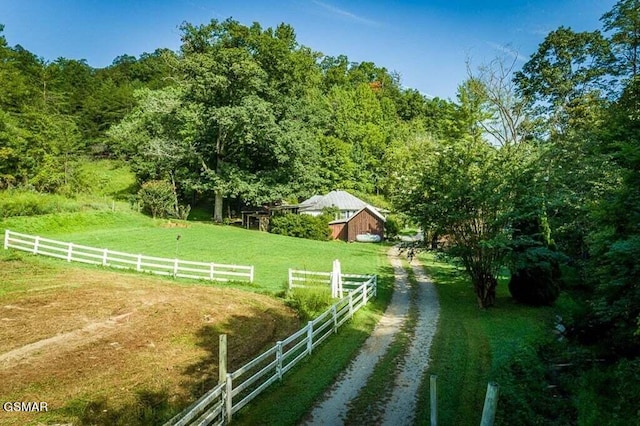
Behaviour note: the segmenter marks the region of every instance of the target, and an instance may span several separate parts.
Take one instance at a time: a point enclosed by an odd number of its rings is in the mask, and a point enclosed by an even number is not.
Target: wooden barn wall
[[[339,223],[335,224],[330,224],[329,226],[332,232],[332,237],[334,240],[339,239],[345,241],[347,241],[347,223]]]
[[[367,210],[366,209],[350,219],[347,225],[347,241],[356,241],[356,235],[369,233],[378,235],[382,238],[384,238],[384,222]]]

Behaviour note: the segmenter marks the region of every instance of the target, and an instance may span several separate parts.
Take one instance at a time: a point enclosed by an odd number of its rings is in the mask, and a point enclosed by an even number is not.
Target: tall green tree
[[[604,14],[601,19],[604,25],[604,30],[612,33],[609,39],[616,57],[616,62],[615,73],[632,79],[638,75],[640,63],[639,53],[640,47],[640,1],[636,0],[620,0],[614,5],[612,9]]]

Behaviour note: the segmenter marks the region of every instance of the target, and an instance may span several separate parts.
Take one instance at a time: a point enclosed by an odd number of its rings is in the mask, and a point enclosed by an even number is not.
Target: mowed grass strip
[[[275,343],[301,327],[295,312],[273,297],[231,289],[170,282],[154,277],[109,271],[89,270],[62,262],[41,264],[38,258],[5,253],[0,256],[0,281],[5,289],[0,298],[0,398],[4,401],[46,401],[50,411],[46,413],[0,413],[0,425],[15,425],[45,423],[102,424],[161,424],[213,386],[217,380],[219,334],[229,335],[229,369],[233,371]]]
[[[480,422],[487,385],[489,381],[494,381],[497,374],[521,346],[530,345],[546,337],[549,323],[553,317],[553,311],[551,307],[535,308],[518,304],[510,297],[506,280],[501,280],[498,286],[496,307],[484,310],[478,308],[472,285],[464,270],[437,260],[430,254],[421,254],[420,259],[424,264],[426,272],[435,283],[440,303],[440,315],[438,328],[430,353],[431,364],[422,381],[418,406],[418,424],[429,424],[430,415],[429,378],[431,374],[437,374],[438,422],[444,425],[476,425]]]
[[[331,271],[333,259],[340,259],[343,272],[360,274],[375,273],[378,268],[384,265],[378,255],[385,248],[375,244],[347,243],[339,241],[317,241],[288,237],[234,227],[182,221],[154,220],[137,213],[105,211],[48,215],[30,218],[10,218],[0,222],[0,229],[7,229],[98,248],[106,248],[128,253],[187,260],[228,264],[251,265],[255,266],[255,286],[250,286],[265,292],[278,293],[286,288],[289,268],[314,271]]]

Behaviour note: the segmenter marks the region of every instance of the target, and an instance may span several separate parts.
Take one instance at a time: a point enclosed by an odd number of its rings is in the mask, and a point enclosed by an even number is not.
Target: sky
[[[187,22],[195,25],[207,23],[212,19],[223,20],[230,17],[246,25],[259,21],[263,28],[274,27],[283,22],[293,26],[300,44],[329,56],[345,55],[353,62],[369,61],[400,75],[402,87],[415,89],[428,96],[455,100],[457,87],[467,78],[467,62],[474,68],[499,57],[516,61],[516,69],[523,65],[549,32],[561,26],[569,27],[576,31],[589,31],[601,29],[600,17],[615,4],[616,0],[463,0],[346,1],[342,0],[12,0],[0,0],[0,23],[5,26],[3,34],[10,46],[19,45],[47,61],[52,61],[60,57],[86,60],[89,65],[96,68],[107,67],[118,56],[125,54],[136,56],[162,47],[177,51],[180,46],[180,23]]]

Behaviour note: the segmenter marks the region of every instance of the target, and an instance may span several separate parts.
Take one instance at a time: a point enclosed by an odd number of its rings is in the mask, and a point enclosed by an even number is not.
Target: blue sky
[[[616,0],[440,0],[370,1],[320,0],[155,0],[0,0],[0,23],[5,25],[4,35],[11,46],[18,44],[46,60],[59,58],[84,59],[93,67],[103,67],[111,64],[114,58],[122,54],[139,55],[163,46],[177,51],[180,45],[179,24],[185,21],[195,24],[232,17],[246,25],[256,21],[267,27],[285,22],[294,26],[299,43],[330,56],[346,54],[352,62],[370,61],[400,74],[402,84],[432,96],[454,99],[457,87],[466,77],[466,61],[470,58],[472,66],[487,62],[499,55],[516,55],[521,66],[534,51],[547,33],[561,25],[580,31],[600,29],[599,18],[615,4]]]

